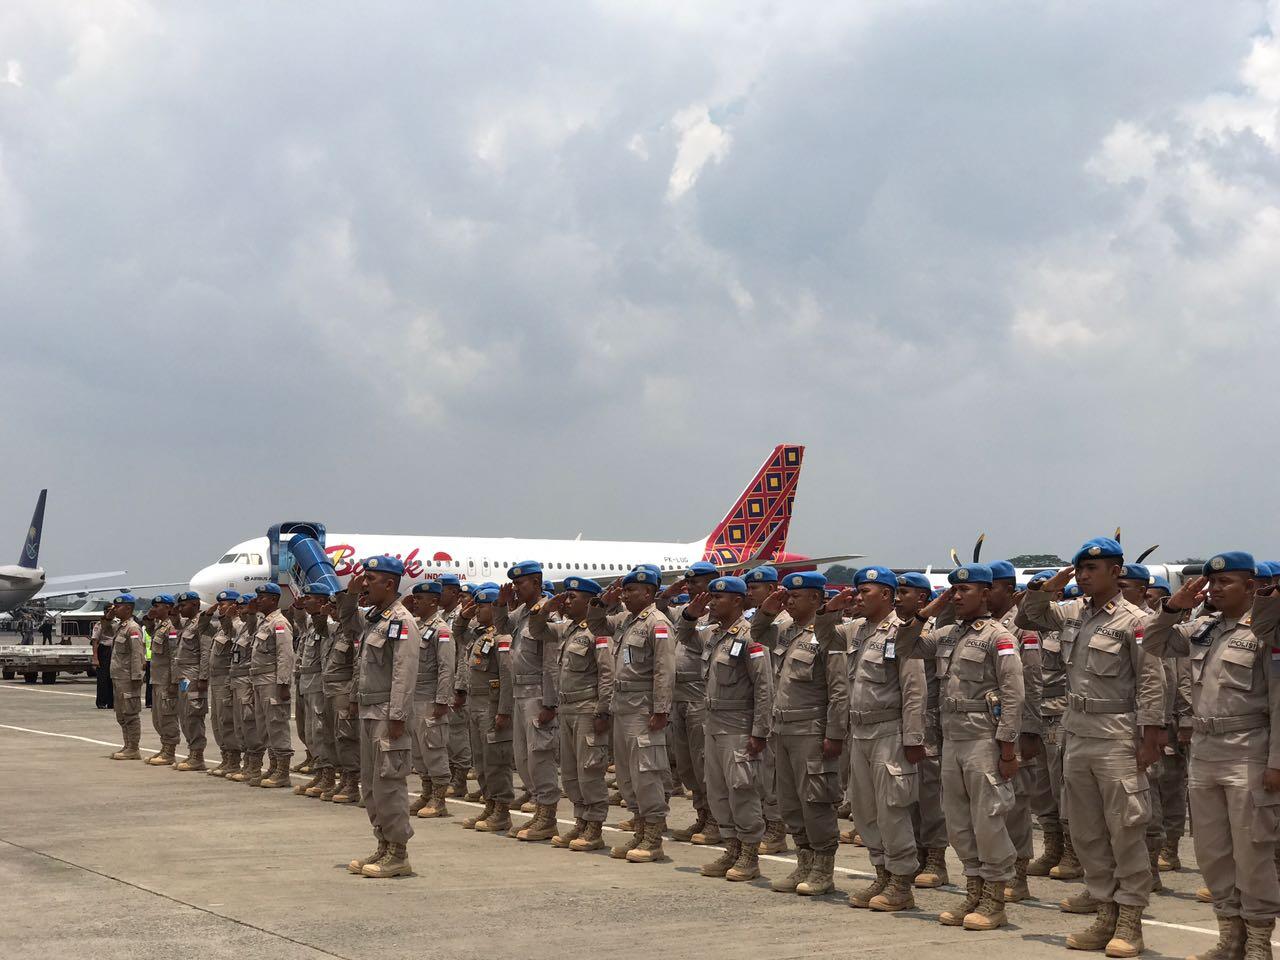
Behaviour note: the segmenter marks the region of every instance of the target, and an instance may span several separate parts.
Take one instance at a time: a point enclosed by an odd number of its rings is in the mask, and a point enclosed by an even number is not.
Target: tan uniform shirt
[[[554,655],[557,666],[557,686],[561,714],[607,713],[612,695],[612,657],[609,637],[595,635],[585,620],[554,623],[548,622],[548,611],[544,606],[535,611],[529,620],[530,631],[542,645],[546,656]]]
[[[646,712],[657,714],[670,714],[675,681],[676,643],[672,623],[652,604],[634,615],[628,611],[610,614],[602,603],[593,602],[588,613],[589,628],[598,636],[611,636],[613,691],[611,712],[615,714]]]
[[[173,680],[207,681],[210,675],[209,656],[214,629],[211,616],[198,615],[184,620],[180,618],[175,622],[178,628],[177,644],[173,657]]]
[[[456,658],[454,653],[452,631],[438,611],[433,617],[419,621],[420,644],[415,692],[415,697],[418,701],[446,705],[452,703],[454,692],[454,673]]]
[[[812,735],[842,742],[848,735],[849,705],[847,654],[843,643],[824,643],[817,635],[814,624],[799,625],[787,614],[776,615],[757,609],[750,623],[750,637],[770,650],[775,667],[774,705],[772,731],[776,735]]]
[[[1048,591],[1029,588],[1023,606],[1026,621],[1036,629],[1057,630],[1067,671],[1068,695],[1062,729],[1071,734],[1096,738],[1132,740],[1138,736],[1137,726],[1163,726],[1165,713],[1165,677],[1161,659],[1146,654],[1142,648],[1143,612],[1117,595],[1097,608],[1087,597],[1054,603]]]
[[[844,623],[840,612],[820,612],[815,620],[818,639],[825,646],[846,648],[849,679],[850,736],[855,739],[868,740],[900,734],[904,747],[924,744],[927,691],[924,667],[920,659],[900,659],[895,638],[902,621],[893,611],[878,624],[861,617]]]
[[[251,656],[250,675],[255,686],[274,684],[291,684],[294,672],[294,659],[293,630],[287,619],[278,609],[261,618],[254,633]]]
[[[253,640],[258,618],[256,614],[235,617],[233,621],[232,648],[230,677],[250,677]]]
[[[514,697],[523,699],[537,697],[544,708],[556,708],[560,702],[557,687],[558,665],[555,648],[546,650],[540,640],[534,636],[529,627],[531,616],[545,607],[545,600],[540,600],[531,606],[521,605],[509,613],[499,606],[495,613],[495,629],[501,634],[508,634],[512,639],[510,657]]]
[[[177,629],[168,617],[163,620],[153,621],[151,629],[151,667],[150,680],[153,687],[157,689],[168,686],[175,681],[172,671],[173,656],[177,643]]]
[[[299,693],[304,694],[315,694],[322,693],[324,688],[325,650],[331,630],[327,616],[322,618],[318,625],[314,616],[307,615],[304,620],[298,621],[304,625],[298,632],[297,668],[299,679]]]
[[[230,675],[233,647],[233,621],[230,617],[225,620],[216,617],[211,624],[213,631],[209,648],[209,679],[226,679]]]
[[[695,622],[682,615],[676,626],[676,642],[696,649],[700,659],[704,650],[710,653],[706,692],[707,715],[705,723],[707,735],[740,734],[745,732],[759,739],[767,739],[771,728],[773,708],[772,687],[772,666],[765,646],[751,639],[747,621],[741,617],[729,625],[717,624],[711,631],[699,631]]]
[[[510,637],[498,634],[493,626],[485,627],[476,622],[459,619],[455,622],[459,633],[459,643],[467,650],[468,660],[465,688],[470,699],[484,697],[496,702],[495,713],[510,716],[513,710],[513,697],[509,666]]]
[[[1024,690],[1024,701],[1021,728],[1022,733],[1039,735],[1042,731],[1043,679],[1043,653],[1038,632],[1020,627],[1017,623],[1020,605],[1015,603],[998,621],[1017,641],[1023,668]]]
[[[406,721],[412,717],[413,693],[416,685],[420,640],[417,623],[398,598],[382,609],[373,608],[362,615],[354,599],[345,592],[339,595],[339,627],[358,647],[353,699],[359,704],[359,719]]]
[[[126,681],[141,681],[145,679],[146,660],[145,641],[140,623],[135,619],[113,621],[106,629],[99,628],[99,644],[112,646],[112,657],[109,674],[113,680]]]

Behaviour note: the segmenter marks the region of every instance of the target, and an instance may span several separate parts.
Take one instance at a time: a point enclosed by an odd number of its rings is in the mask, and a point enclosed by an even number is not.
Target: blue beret
[[[931,599],[936,599],[942,595],[944,591],[940,588],[934,588],[931,592]]]
[[[932,592],[932,587],[927,576],[922,573],[916,572],[909,572],[897,576],[898,587],[909,587]]]
[[[123,593],[115,597],[112,602],[114,604],[135,604],[137,601],[135,595],[128,593]]]
[[[565,579],[562,584],[563,589],[586,593],[595,596],[602,593],[602,588],[599,583],[589,578],[572,576]]]
[[[698,576],[707,575],[716,576],[720,573],[715,565],[707,561],[701,560],[690,564],[686,572],[686,576]]]
[[[219,602],[235,601],[239,599],[240,595],[237,591],[231,590],[225,590],[218,593],[216,599]]]
[[[201,598],[197,592],[188,590],[177,595],[177,602],[183,602],[193,600],[199,601]]]
[[[1123,550],[1119,542],[1111,538],[1100,537],[1086,541],[1073,557],[1071,562],[1073,566],[1079,565],[1084,559],[1111,558],[1123,559]]]
[[[508,579],[515,579],[519,577],[537,574],[541,574],[543,571],[542,565],[536,560],[526,560],[518,563],[508,569],[507,573]]]
[[[708,590],[713,593],[724,593],[746,595],[747,590],[745,581],[741,578],[732,576],[722,576],[712,581],[708,586]]]
[[[500,590],[500,585],[493,581],[485,581],[480,583],[478,589],[485,590]]]
[[[499,590],[490,588],[478,588],[473,593],[472,598],[476,603],[489,604],[496,602],[499,595]]]
[[[650,563],[641,563],[636,565],[636,569],[640,569],[647,570],[654,574],[658,581],[661,582],[662,572],[660,566]]]
[[[479,585],[469,582],[459,583],[460,591],[465,595],[471,595],[480,589]]]
[[[1166,578],[1159,576],[1152,576],[1149,581],[1149,588],[1165,591],[1169,596],[1173,593],[1169,582]]]
[[[779,575],[776,569],[769,565],[761,565],[751,570],[746,574],[745,578],[749,583],[766,582],[773,582],[775,583],[779,581]]]
[[[1275,561],[1257,560],[1258,577],[1275,577],[1280,571],[1280,565]]]
[[[811,589],[824,590],[827,584],[827,578],[823,575],[813,571],[807,572],[796,572],[786,574],[782,582],[787,589]]]
[[[1055,575],[1055,571],[1049,570],[1041,570],[1031,576],[1029,582],[1033,584],[1051,579]]]
[[[331,586],[326,583],[320,582],[315,582],[307,585],[304,589],[303,594],[310,596],[319,596],[329,598],[334,596],[335,590]]]
[[[237,602],[240,605],[249,605],[254,599],[254,595],[250,594],[241,594]]]
[[[365,570],[375,572],[389,574],[399,577],[404,575],[404,563],[398,558],[384,555],[367,558],[363,564]]]
[[[260,594],[268,594],[281,597],[282,593],[280,586],[273,581],[258,585],[255,589],[255,593]]]
[[[896,592],[898,583],[896,574],[887,567],[873,565],[858,569],[854,576],[854,585],[859,586],[865,584],[879,585],[888,587],[891,591]]]
[[[1016,569],[1013,564],[1006,560],[993,561],[990,565],[993,581],[1002,579],[1015,580],[1017,576]]]
[[[1225,572],[1242,571],[1257,576],[1257,566],[1256,562],[1251,554],[1243,551],[1229,551],[1214,555],[1204,566],[1204,574],[1209,575]]]
[[[1126,563],[1122,568],[1120,579],[1136,580],[1140,580],[1144,582],[1149,582],[1151,575],[1149,570],[1145,565],[1134,563]]]
[[[690,595],[687,593],[681,593],[675,597],[674,602],[678,604],[687,603],[690,601]]]
[[[461,586],[460,578],[456,575],[452,574],[442,574],[435,580],[443,586]]]
[[[648,566],[638,566],[630,571],[623,577],[622,582],[623,586],[635,583],[652,585],[656,586],[660,584],[660,576]]]
[[[557,586],[553,580],[545,579],[544,578],[543,585],[544,592],[549,592],[554,595]]]
[[[1074,599],[1081,596],[1081,588],[1074,582],[1067,584],[1063,591],[1063,599]]]
[[[414,585],[411,592],[413,594],[433,594],[437,595],[441,594],[443,588],[437,579],[423,582]]]
[[[174,596],[170,594],[160,594],[155,596],[152,600],[152,605],[161,604],[168,604],[172,605],[176,602]]]
[[[970,583],[991,584],[993,580],[991,567],[985,564],[975,563],[961,566],[951,571],[948,577],[948,582],[952,584]]]

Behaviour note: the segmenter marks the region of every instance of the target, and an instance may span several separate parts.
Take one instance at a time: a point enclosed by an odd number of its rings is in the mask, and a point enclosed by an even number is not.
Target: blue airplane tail
[[[40,493],[25,543],[18,560],[18,566],[33,569],[37,567],[47,493],[47,489],[43,489]]]

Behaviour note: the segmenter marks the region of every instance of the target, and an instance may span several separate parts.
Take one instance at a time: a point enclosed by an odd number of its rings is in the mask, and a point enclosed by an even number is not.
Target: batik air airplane
[[[781,444],[774,449],[739,498],[709,535],[691,542],[643,542],[418,536],[406,535],[326,534],[324,548],[343,584],[361,569],[361,561],[369,556],[391,555],[403,560],[406,570],[404,585],[406,592],[414,583],[452,573],[465,581],[505,581],[507,568],[524,560],[541,561],[546,579],[557,581],[574,574],[608,582],[641,563],[658,564],[667,580],[675,580],[693,561],[708,560],[729,571],[768,562],[782,570],[807,569],[853,556],[811,558],[786,552],[786,541],[805,447]],[[209,602],[222,590],[250,591],[273,577],[268,537],[258,537],[230,547],[221,559],[196,573],[189,586]]]

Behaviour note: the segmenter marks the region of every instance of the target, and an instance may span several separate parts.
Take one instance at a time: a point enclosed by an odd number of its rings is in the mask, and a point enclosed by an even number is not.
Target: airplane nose
[[[191,590],[199,594],[202,600],[206,602],[213,602],[218,592],[223,589],[227,589],[230,585],[218,569],[218,565],[214,564],[201,569],[191,578],[189,586]]]

